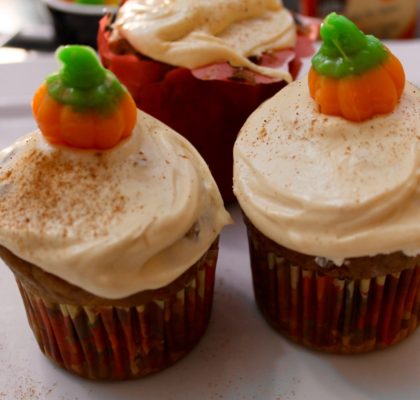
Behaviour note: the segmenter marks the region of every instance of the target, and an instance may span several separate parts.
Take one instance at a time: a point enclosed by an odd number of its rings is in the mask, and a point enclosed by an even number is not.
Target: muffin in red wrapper
[[[15,275],[24,304],[30,326],[41,350],[48,358],[61,367],[84,378],[104,380],[118,380],[136,378],[163,370],[183,357],[194,347],[204,334],[210,320],[218,247],[216,241],[197,262],[173,282],[159,289],[143,291],[123,299],[108,299],[93,295],[19,258],[5,248],[0,247],[0,255],[9,266]]]
[[[207,166],[199,154],[183,137],[150,116],[138,110],[128,92],[109,71],[102,68],[93,50],[84,46],[66,46],[57,51],[62,64],[60,72],[50,75],[34,95],[33,110],[40,129],[20,139],[0,153],[2,162],[0,206],[0,255],[15,275],[24,303],[29,323],[42,352],[58,365],[71,372],[89,379],[114,380],[137,378],[166,368],[187,354],[204,334],[210,318],[218,245],[218,234],[231,219],[223,206],[223,201]]]
[[[294,251],[281,246],[264,235],[245,217],[248,233],[252,272],[256,302],[263,315],[271,326],[291,339],[313,349],[338,353],[360,353],[385,348],[402,340],[415,331],[419,324],[420,316],[420,257],[408,257],[400,253],[346,259],[344,266],[338,266],[325,258],[312,256]]]
[[[419,181],[418,162],[420,155],[418,146],[420,91],[405,80],[401,64],[376,38],[364,36],[347,18],[331,14],[320,29],[325,42],[313,60],[309,77],[292,83],[257,109],[249,118],[240,132],[234,148],[234,189],[247,226],[251,265],[256,303],[269,324],[284,335],[309,348],[335,353],[359,353],[385,348],[401,341],[417,329],[420,315],[420,274]]]
[[[311,32],[303,28],[297,28],[292,17],[277,0],[266,0],[260,3],[254,0],[205,2],[194,0],[170,3],[152,2],[146,3],[142,0],[128,0],[122,6],[114,19],[110,16],[102,18],[98,35],[98,50],[104,66],[114,72],[127,87],[139,108],[157,118],[187,138],[197,149],[209,165],[225,201],[230,203],[234,198],[232,191],[232,147],[238,132],[248,116],[263,102],[296,77],[300,68],[301,58],[312,54]],[[212,26],[222,20],[223,29]],[[271,27],[271,33],[264,25]],[[147,31],[151,26],[153,33]],[[235,45],[240,49],[236,53]]]

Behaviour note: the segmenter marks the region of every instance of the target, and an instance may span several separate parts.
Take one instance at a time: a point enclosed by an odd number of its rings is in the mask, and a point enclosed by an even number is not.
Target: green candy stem
[[[99,5],[104,4],[104,1],[102,0],[76,0],[76,3],[87,4]]]
[[[78,111],[82,112],[91,109],[96,109],[103,112],[111,112],[118,104],[122,95],[125,93],[125,89],[111,72],[102,67],[93,49],[87,46],[76,45],[60,46],[55,54],[62,65],[59,71],[47,77],[46,82],[49,95],[60,103],[74,106]]]
[[[383,63],[388,58],[388,54],[385,48],[377,38],[371,35],[366,35],[351,21],[345,17],[332,12],[326,17],[321,26],[320,33],[323,42],[319,50],[312,58],[312,66],[318,74],[327,76],[338,79],[351,75],[359,75]]]

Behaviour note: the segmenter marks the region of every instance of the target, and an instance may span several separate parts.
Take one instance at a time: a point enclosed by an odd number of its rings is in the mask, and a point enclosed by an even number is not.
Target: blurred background
[[[420,1],[416,0],[283,0],[285,6],[302,14],[321,18],[333,11],[346,15],[354,21],[364,32],[373,34],[378,37],[388,39],[404,39],[413,38],[420,33],[418,18]]]
[[[95,45],[98,21],[107,11],[115,11],[118,0],[0,0],[0,45],[5,45],[47,51],[55,48],[58,44],[77,43]]]
[[[87,6],[82,4],[75,5],[75,0],[0,0],[0,46],[19,48],[42,51],[52,51],[58,44],[84,41],[94,45],[97,22],[104,12],[104,7],[108,7],[114,0],[104,0],[104,6]],[[407,38],[420,37],[419,10],[420,1],[416,0],[283,0],[285,6],[294,11],[314,17],[322,17],[333,10],[350,16],[364,30],[382,38]],[[82,11],[82,19],[76,23],[74,19],[79,17]],[[82,39],[79,35],[81,31],[85,35]],[[0,53],[0,63],[3,57]]]

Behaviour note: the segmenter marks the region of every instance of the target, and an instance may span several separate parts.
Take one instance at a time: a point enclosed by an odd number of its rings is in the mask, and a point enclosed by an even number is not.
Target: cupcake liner
[[[42,352],[54,362],[68,371],[89,379],[117,380],[135,378],[159,371],[171,365],[188,353],[203,335],[208,324],[211,312],[217,254],[217,248],[213,247],[198,262],[187,271],[190,277],[183,288],[171,294],[161,294],[168,291],[155,290],[157,294],[153,299],[142,304],[135,304],[128,306],[98,306],[61,304],[44,299],[32,290],[22,279],[16,278],[23,300],[29,323]]]
[[[263,236],[252,227],[248,226],[248,233],[254,289],[257,304],[268,323],[281,333],[295,341],[308,347],[324,351],[340,353],[359,353],[387,347],[404,339],[418,327],[420,314],[420,267],[408,268],[399,272],[363,279],[340,279],[296,265],[274,250],[270,251],[262,244]]]

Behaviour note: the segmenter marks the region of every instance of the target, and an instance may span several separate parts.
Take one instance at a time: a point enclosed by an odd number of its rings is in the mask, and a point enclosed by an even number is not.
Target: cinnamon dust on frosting
[[[326,258],[340,265],[346,258],[386,254],[401,251],[410,256],[420,254],[420,190],[420,152],[419,141],[420,91],[408,82],[396,110],[389,114],[376,116],[363,122],[353,123],[340,117],[326,116],[319,113],[315,102],[310,98],[304,78],[289,85],[253,113],[240,132],[234,150],[234,191],[242,208],[249,219],[263,234],[281,245],[301,253]]]
[[[13,170],[9,170],[0,176],[0,180],[4,189],[0,198],[0,217],[7,229],[23,230],[34,224],[41,235],[55,228],[59,236],[66,237],[69,229],[73,229],[77,235],[85,235],[86,239],[93,238],[109,234],[108,225],[112,220],[125,211],[127,200],[112,178],[112,169],[98,156],[91,165],[82,165],[72,160],[63,160],[61,152],[66,150],[58,148],[55,152],[47,153],[37,148],[33,148],[20,159],[16,160]],[[110,182],[107,190],[103,191],[103,182]],[[76,223],[83,219],[83,227]]]
[[[48,144],[37,130],[0,152],[0,244],[19,257],[93,294],[106,298],[123,298],[141,291],[165,286],[182,274],[204,254],[230,219],[224,208],[220,194],[207,166],[195,149],[182,137],[155,119],[139,110],[137,124],[131,136],[112,149],[104,151],[72,149]]]

